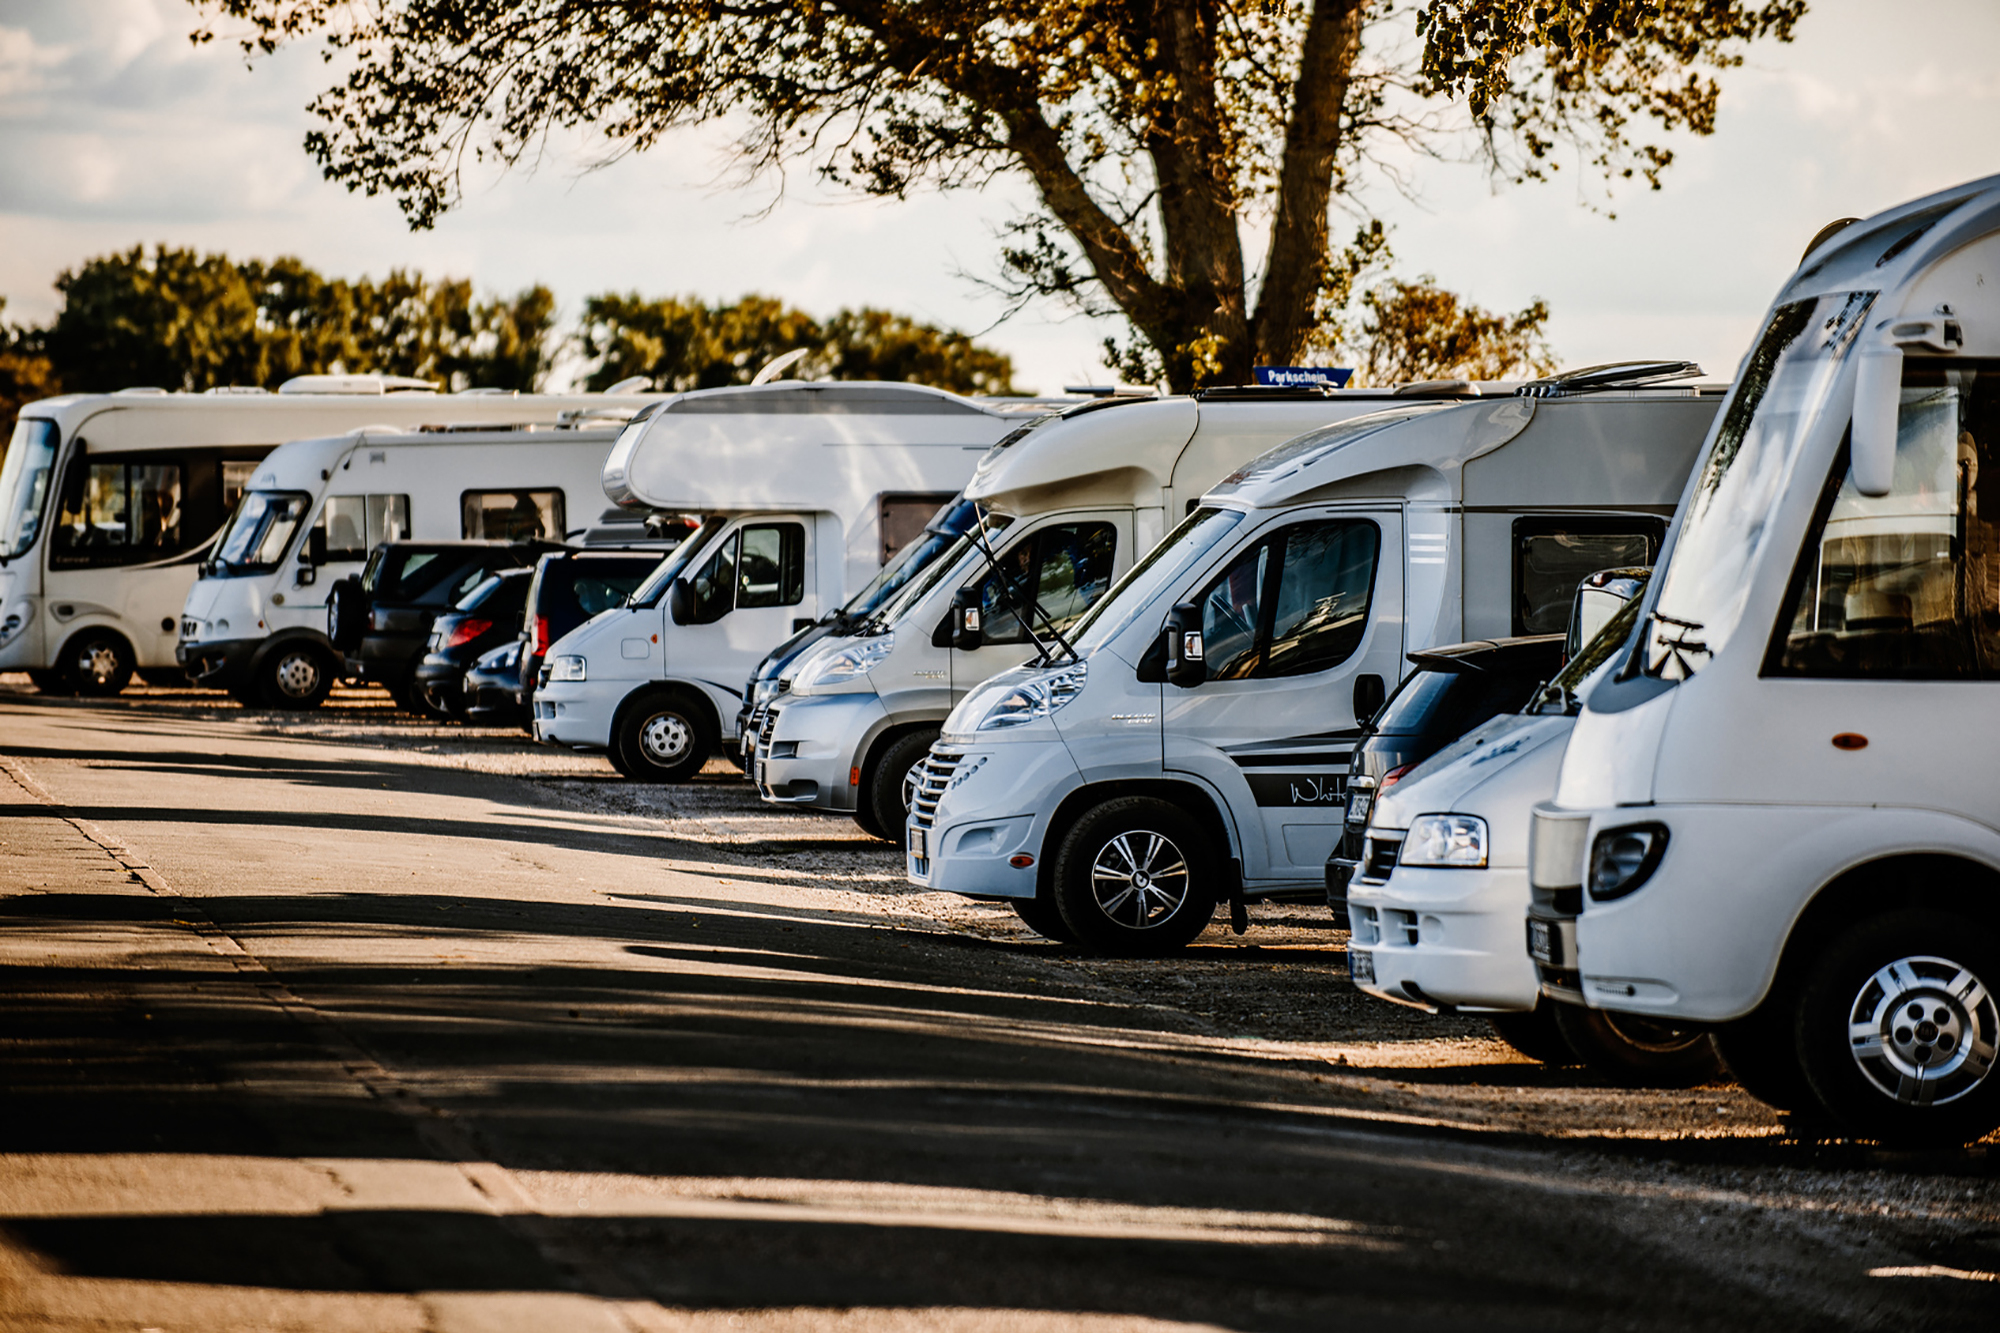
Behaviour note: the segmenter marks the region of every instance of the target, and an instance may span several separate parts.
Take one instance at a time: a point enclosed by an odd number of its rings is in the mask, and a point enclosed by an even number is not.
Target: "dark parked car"
[[[464,682],[466,674],[486,652],[519,639],[532,572],[526,568],[493,572],[434,620],[425,655],[417,664],[413,675],[420,700],[430,712],[442,717],[463,717],[465,705]]]
[[[335,583],[328,596],[328,636],[343,654],[347,675],[385,685],[401,708],[422,711],[415,692],[414,669],[424,653],[434,619],[496,570],[531,567],[543,552],[561,548],[544,541],[502,542],[393,542],[377,546],[360,576],[350,576]]]
[[[464,716],[468,722],[494,726],[521,725],[528,716],[519,698],[519,681],[520,657],[526,646],[525,638],[518,638],[482,654],[463,678]]]
[[[668,554],[667,550],[567,550],[546,554],[536,563],[526,602],[525,649],[519,661],[515,686],[518,705],[528,708],[543,657],[552,643],[603,611],[621,605]]]
[[[1342,839],[1327,867],[1328,903],[1339,914],[1345,914],[1346,885],[1359,859],[1362,830],[1374,798],[1415,765],[1490,718],[1525,708],[1539,687],[1557,675],[1564,659],[1567,635],[1555,634],[1467,642],[1408,654],[1416,668],[1365,725],[1350,761],[1348,808]]]

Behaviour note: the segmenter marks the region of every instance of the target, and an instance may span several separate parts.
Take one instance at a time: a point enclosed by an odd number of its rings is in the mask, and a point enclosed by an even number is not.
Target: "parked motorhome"
[[[387,542],[559,542],[602,506],[600,472],[619,431],[616,424],[557,425],[555,415],[596,399],[514,398],[522,424],[410,431],[369,427],[326,438],[294,440],[269,454],[247,479],[247,490],[181,607],[177,660],[197,683],[226,689],[243,701],[278,708],[315,708],[335,678],[352,673],[342,658],[372,659],[360,640],[336,646],[327,631],[329,593],[344,580],[358,577],[371,553]],[[404,675],[359,661],[354,669],[378,679],[406,702],[417,702]],[[430,627],[417,627],[413,650]]]
[[[1202,929],[1218,902],[1292,893],[1316,899],[1344,816],[1346,771],[1359,720],[1372,714],[1407,669],[1406,653],[1429,646],[1565,626],[1577,582],[1594,568],[1651,560],[1721,391],[1702,387],[1650,387],[1646,369],[1628,367],[1548,382],[1502,400],[1410,404],[1314,431],[1267,453],[1229,476],[1044,658],[978,686],[954,709],[922,770],[909,825],[908,874],[920,886],[1007,900],[1038,931],[1114,953],[1157,953],[1180,948]]]
[[[426,424],[555,421],[562,413],[612,409],[628,413],[650,399],[631,395],[534,396],[490,393],[438,394],[427,383],[374,376],[307,376],[287,382],[277,393],[238,390],[188,394],[144,389],[53,398],[24,406],[0,473],[0,671],[28,671],[42,690],[116,693],[136,671],[183,679],[176,658],[178,620],[190,587],[261,460],[285,440],[330,435],[377,423],[407,431]]]
[[[1712,1025],[1727,1062],[1750,1091],[1781,1108],[1829,1118],[1846,1134],[1892,1141],[1953,1143],[1982,1137],[2000,1122],[2000,763],[1985,727],[2000,711],[2000,290],[2000,176],[1898,206],[1820,241],[1780,291],[1688,484],[1668,549],[1642,606],[1642,632],[1584,701],[1549,802],[1534,813],[1529,862],[1533,899],[1529,938],[1548,997],[1679,1025]]]
[[[758,730],[754,777],[767,802],[852,814],[863,829],[879,837],[901,839],[915,769],[921,764],[951,707],[982,680],[1035,657],[1052,635],[1060,637],[1210,486],[1265,451],[1308,430],[1416,398],[1394,390],[1338,392],[1313,386],[1293,389],[1219,389],[1188,397],[1086,403],[1007,438],[987,454],[965,493],[988,517],[903,598],[802,655],[773,692]],[[1430,396],[1475,397],[1477,388],[1463,384]],[[959,603],[979,624],[951,623]]]
[[[1660,1085],[1703,1081],[1717,1075],[1717,1058],[1706,1031],[1553,1003],[1540,997],[1535,969],[1521,947],[1521,924],[1528,907],[1527,840],[1532,808],[1552,795],[1557,767],[1585,692],[1633,631],[1647,570],[1594,574],[1580,590],[1566,665],[1524,709],[1485,721],[1377,793],[1361,840],[1359,872],[1343,890],[1351,925],[1348,971],[1359,989],[1384,1000],[1436,1012],[1486,1014],[1501,1037],[1532,1057],[1556,1064],[1581,1061],[1614,1078]],[[1588,641],[1582,634],[1609,596],[1625,603]]]
[[[703,527],[620,609],[597,618],[550,647],[536,691],[534,726],[537,739],[576,749],[607,752],[622,772],[644,781],[681,781],[693,775],[721,743],[724,722],[738,716],[745,679],[767,652],[868,583],[892,552],[962,489],[985,449],[1049,408],[1038,401],[977,400],[902,382],[779,383],[692,392],[669,399],[630,423],[605,464],[603,487],[615,502],[704,515]]]

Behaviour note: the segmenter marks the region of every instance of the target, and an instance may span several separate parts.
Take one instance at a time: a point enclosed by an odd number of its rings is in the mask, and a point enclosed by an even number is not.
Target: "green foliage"
[[[4,456],[20,407],[27,403],[54,396],[62,391],[52,363],[42,348],[41,330],[0,323],[0,461]],[[0,297],[0,312],[4,312],[6,301]]]
[[[1545,376],[1557,365],[1544,333],[1550,310],[1541,299],[1515,314],[1496,314],[1483,309],[1438,286],[1435,279],[1426,274],[1414,282],[1389,280],[1362,293],[1363,313],[1354,338],[1339,354],[1356,365],[1356,386],[1444,379],[1494,380]]]
[[[872,379],[910,381],[965,393],[1013,393],[1011,358],[975,343],[968,335],[920,323],[897,313],[875,309],[843,310],[824,323],[771,297],[752,294],[730,304],[709,307],[693,296],[649,300],[635,294],[595,296],[586,301],[579,336],[580,351],[593,365],[586,387],[600,389],[634,374],[652,378],[658,387],[679,390],[748,383],[768,360],[800,347],[808,353],[788,374],[810,379]]]
[[[475,385],[528,390],[544,379],[554,352],[555,301],[549,289],[536,285],[514,296],[476,300],[469,282],[393,270],[381,281],[328,279],[293,258],[241,261],[160,246],[94,258],[57,278],[64,307],[40,341],[62,383],[71,391],[99,391],[139,385],[191,390],[235,384],[271,387],[289,377],[309,373],[378,373],[431,379],[456,389]]]

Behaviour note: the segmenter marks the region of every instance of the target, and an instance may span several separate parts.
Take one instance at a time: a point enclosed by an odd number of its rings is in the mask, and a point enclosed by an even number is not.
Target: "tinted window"
[[[1294,525],[1268,537],[1239,557],[1199,597],[1208,677],[1219,680],[1297,675],[1327,670],[1351,657],[1366,631],[1380,531],[1371,521],[1340,519]]]
[[[485,575],[454,603],[455,609],[463,611],[479,610],[492,615],[518,614],[525,603],[529,577],[525,571],[509,571],[504,573]]]
[[[1021,612],[1029,609],[1036,634],[1046,634],[1051,624],[1057,632],[1066,632],[1110,587],[1117,531],[1107,522],[1053,525],[1031,534],[997,557],[999,568],[979,585],[984,640],[998,644],[1029,642],[1030,637],[1022,627]]]
[[[1531,635],[1566,632],[1579,583],[1591,574],[1611,568],[1648,565],[1654,560],[1665,524],[1657,519],[1632,521],[1524,519],[1515,523],[1514,635]]]
[[[1476,671],[1454,672],[1420,670],[1407,680],[1383,711],[1374,728],[1375,734],[1413,737],[1417,748],[1428,754],[1499,714],[1521,711],[1530,701],[1534,690],[1547,679],[1546,673]]]
[[[326,532],[327,556],[331,559],[359,559],[382,542],[405,540],[410,536],[409,497],[405,495],[345,495],[327,497],[318,523]]]
[[[804,564],[804,528],[799,523],[748,526],[743,529],[736,573],[736,607],[750,608],[794,605],[803,600]]]
[[[467,491],[462,496],[462,537],[468,540],[493,539],[514,541],[539,538],[560,541],[566,530],[564,495],[560,490],[523,489],[502,491]]]
[[[140,564],[186,550],[182,511],[182,469],[178,463],[121,461],[88,463],[70,468],[53,536],[51,564],[69,566]]]

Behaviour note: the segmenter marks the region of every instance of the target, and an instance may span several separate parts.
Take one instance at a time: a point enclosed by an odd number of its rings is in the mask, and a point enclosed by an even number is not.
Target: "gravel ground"
[[[717,759],[692,784],[671,788],[623,782],[605,760],[536,746],[517,730],[426,723],[396,713],[378,691],[341,689],[324,709],[311,715],[251,714],[260,731],[394,749],[410,761],[502,775],[529,784],[543,801],[673,835],[725,882],[734,873],[809,886],[828,894],[827,907],[872,913],[920,947],[980,968],[983,959],[1005,960],[967,985],[1031,985],[1040,991],[1146,1006],[1165,1030],[1273,1062],[1310,1080],[1327,1101],[1395,1122],[1438,1125],[1508,1142],[1570,1140],[1575,1150],[1555,1157],[1578,1191],[1714,1200],[1717,1227],[1760,1209],[1779,1207],[1845,1219],[1892,1218],[1936,1226],[1938,1264],[1992,1281],[2000,1262],[2000,1135],[1958,1153],[1898,1153],[1817,1137],[1725,1082],[1683,1090],[1629,1089],[1575,1069],[1549,1069],[1517,1056],[1476,1019],[1435,1017],[1364,997],[1347,981],[1344,933],[1314,905],[1253,905],[1247,934],[1232,935],[1221,917],[1184,957],[1165,962],[1093,959],[1040,939],[1003,907],[916,890],[903,879],[898,855],[844,818],[762,806],[732,765]],[[244,711],[210,693],[134,685],[125,706],[240,724]],[[25,677],[0,675],[0,692],[30,692]]]

